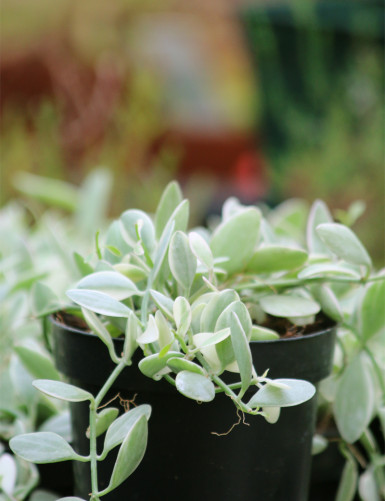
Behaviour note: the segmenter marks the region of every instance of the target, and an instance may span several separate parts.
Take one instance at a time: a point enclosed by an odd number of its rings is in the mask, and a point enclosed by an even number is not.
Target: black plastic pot
[[[140,500],[194,501],[198,499],[209,499],[215,501],[307,501],[311,457],[310,453],[316,413],[316,397],[300,406],[282,409],[278,423],[271,425],[260,417],[246,416],[247,425],[241,423],[223,437],[212,433],[226,433],[238,419],[234,406],[228,397],[218,394],[213,402],[200,404],[181,395],[164,380],[157,382],[143,376],[136,367],[135,363],[123,372],[105,401],[119,393],[122,398],[131,399],[136,395],[135,403],[149,403],[152,407],[152,415],[149,424],[149,444],[143,461],[130,478],[114,492],[103,498],[107,501]],[[304,378],[316,384],[330,373],[335,336],[335,328],[300,338],[252,343],[252,352],[256,369],[260,373],[269,367],[269,377]],[[104,344],[95,336],[54,323],[53,336],[54,353],[58,369],[74,384],[96,393],[113,368]],[[88,454],[88,441],[85,435],[88,423],[88,407],[82,404],[71,405],[75,449],[82,454]],[[88,464],[74,462],[76,494],[86,498],[90,490]],[[114,458],[100,464],[99,478],[101,489],[107,485]],[[117,353],[122,351],[122,340],[115,339]]]

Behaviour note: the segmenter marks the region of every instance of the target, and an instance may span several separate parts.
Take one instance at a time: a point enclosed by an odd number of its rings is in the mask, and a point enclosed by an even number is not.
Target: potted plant
[[[326,207],[320,202],[315,203],[310,213],[307,230],[307,243],[280,237],[257,207],[244,207],[232,198],[223,205],[222,218],[213,230],[206,227],[187,232],[189,207],[175,182],[166,188],[153,219],[141,210],[128,210],[112,223],[104,239],[96,238],[96,258],[90,263],[77,257],[77,264],[85,276],[66,294],[73,302],[53,317],[53,347],[58,369],[68,378],[69,383],[38,380],[33,385],[44,394],[71,402],[74,448],[53,434],[24,434],[10,440],[13,451],[33,463],[74,460],[78,499],[100,499],[146,498],[193,499],[200,494],[215,499],[306,500],[311,446],[316,410],[315,385],[330,372],[336,323],[343,315],[337,296],[338,287],[345,294],[363,284],[383,279],[372,274],[371,259],[355,235],[345,226],[333,222]],[[144,456],[152,407],[148,453]],[[125,412],[118,417],[120,401]]]

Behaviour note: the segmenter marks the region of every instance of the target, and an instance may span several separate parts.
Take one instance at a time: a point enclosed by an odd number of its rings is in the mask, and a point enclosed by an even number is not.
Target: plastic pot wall
[[[238,499],[245,501],[307,501],[311,461],[311,446],[317,407],[316,398],[298,406],[283,409],[277,424],[269,424],[260,416],[245,416],[245,422],[235,426],[231,432],[226,434],[238,419],[235,407],[228,397],[218,394],[213,402],[200,404],[184,397],[165,381],[154,381],[140,374],[135,362],[123,372],[105,401],[118,394],[129,401],[135,397],[135,404],[149,403],[152,407],[152,415],[149,422],[149,442],[145,456],[138,468],[122,486],[103,498],[108,501],[156,499],[172,501],[204,499],[227,501]],[[336,331],[332,329],[300,338],[266,342],[252,343],[253,363],[260,374],[268,367],[270,377],[304,378],[316,384],[330,373]],[[57,366],[70,382],[96,394],[114,367],[110,360],[105,345],[95,336],[54,324],[53,335],[54,353]],[[75,450],[82,454],[89,454],[89,444],[85,434],[88,424],[88,406],[84,404],[72,404],[71,409]],[[86,498],[90,490],[88,463],[74,463],[75,483],[75,494]],[[99,489],[107,487],[115,456],[111,455],[99,465]],[[122,352],[123,341],[116,338],[116,352]],[[110,405],[119,407],[119,399]],[[100,437],[100,452],[104,437]]]

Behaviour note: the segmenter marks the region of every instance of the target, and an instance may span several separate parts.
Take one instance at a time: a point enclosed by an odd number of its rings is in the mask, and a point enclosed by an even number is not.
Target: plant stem
[[[125,360],[120,360],[119,364],[117,365],[109,377],[106,381],[101,389],[97,395],[95,399],[95,404],[96,410],[106,394],[110,388],[122,371],[126,366],[126,364]]]
[[[363,284],[383,280],[385,280],[385,276],[381,275],[380,276],[366,277],[360,278],[336,276],[322,277],[313,277],[301,279],[296,278],[292,279],[281,279],[273,280],[268,283],[261,281],[252,281],[235,284],[234,283],[233,288],[238,291],[241,291],[247,288],[255,290],[259,290],[289,288],[315,283],[333,282],[338,283]]]
[[[91,483],[92,493],[91,500],[99,501],[98,490],[98,485],[97,454],[96,431],[96,414],[97,410],[96,401],[92,400],[90,404],[89,420],[90,430],[90,457],[91,465],[90,463],[91,471]]]

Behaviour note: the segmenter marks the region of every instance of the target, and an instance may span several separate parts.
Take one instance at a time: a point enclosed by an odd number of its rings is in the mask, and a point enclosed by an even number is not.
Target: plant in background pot
[[[12,449],[23,458],[35,462],[74,460],[77,499],[107,499],[195,499],[200,495],[212,499],[305,500],[307,496],[311,447],[316,411],[315,385],[330,373],[335,333],[335,323],[344,317],[338,296],[383,277],[372,274],[371,260],[361,243],[347,227],[333,222],[325,205],[316,201],[308,218],[307,239],[286,237],[274,230],[258,208],[243,206],[231,198],[223,205],[222,218],[211,227],[188,231],[189,204],[182,197],[178,184],[172,183],[165,190],[154,217],[135,209],[126,211],[109,228],[104,238],[97,238],[94,262],[76,260],[85,275],[67,294],[73,303],[57,312],[53,320],[53,346],[57,366],[69,382],[38,380],[33,385],[44,394],[71,402],[74,448],[54,434],[41,433],[17,436],[11,442]],[[147,423],[151,413],[149,444]]]

